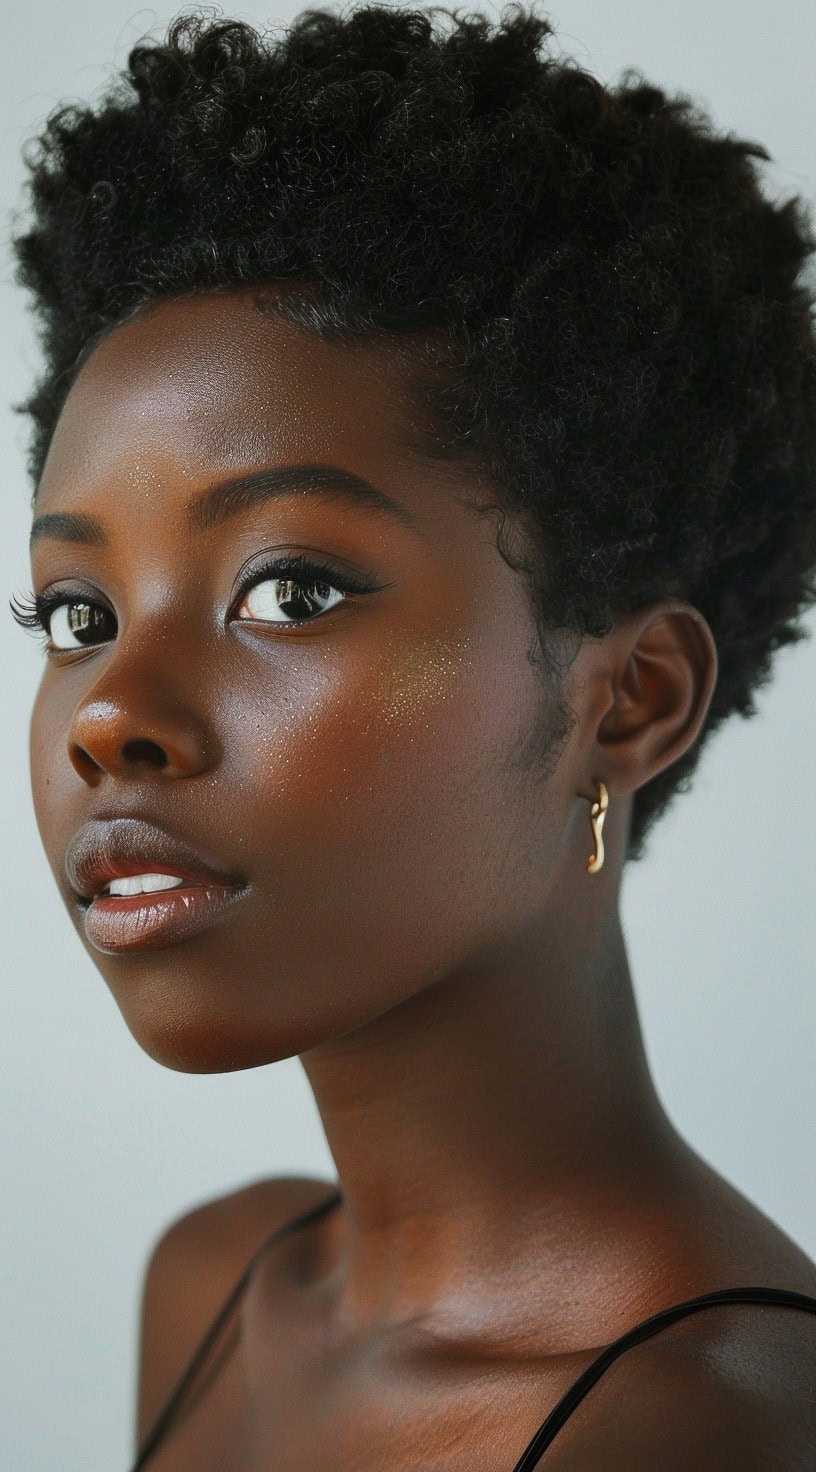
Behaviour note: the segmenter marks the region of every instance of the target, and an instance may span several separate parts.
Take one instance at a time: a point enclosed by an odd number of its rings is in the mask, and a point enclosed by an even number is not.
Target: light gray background
[[[0,605],[0,630],[6,691],[0,734],[2,746],[2,1162],[2,1417],[0,1465],[5,1472],[114,1472],[129,1467],[139,1285],[146,1254],[163,1225],[194,1203],[263,1175],[291,1171],[332,1173],[332,1164],[299,1063],[292,1061],[242,1074],[201,1078],[167,1072],[140,1052],[65,916],[39,845],[28,793],[26,717],[40,669],[39,647],[18,631]],[[816,1027],[813,949],[815,643],[784,652],[754,722],[733,721],[708,750],[691,794],[680,800],[624,883],[624,913],[649,1051],[661,1092],[675,1122],[705,1155],[816,1256],[814,1049]],[[681,7],[648,0],[560,0],[550,10],[563,50],[609,81],[631,62],[657,83],[707,103],[719,127],[763,142],[774,157],[766,183],[773,196],[816,198],[813,103],[816,46],[812,0],[789,0],[773,15],[761,0],[688,0]],[[20,198],[20,147],[58,100],[90,97],[148,28],[163,28],[177,7],[135,10],[121,0],[18,0],[4,12],[1,135],[3,237]],[[0,592],[27,588],[28,487],[24,470],[25,423],[3,407],[25,396],[36,365],[35,345],[5,251],[0,284],[0,457],[4,490]],[[300,6],[280,0],[277,9],[245,4],[226,13],[257,22],[288,20]]]

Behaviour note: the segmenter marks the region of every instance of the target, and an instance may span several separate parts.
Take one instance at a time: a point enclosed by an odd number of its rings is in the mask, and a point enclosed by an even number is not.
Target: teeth
[[[124,877],[111,880],[101,894],[112,896],[133,896],[142,893],[151,893],[169,890],[182,887],[185,881],[177,876],[153,873]]]

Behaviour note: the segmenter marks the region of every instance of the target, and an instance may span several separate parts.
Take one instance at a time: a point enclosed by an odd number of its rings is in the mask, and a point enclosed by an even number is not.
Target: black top
[[[711,1307],[733,1304],[784,1307],[816,1314],[816,1298],[792,1291],[758,1286],[749,1286],[720,1290],[679,1303],[645,1319],[602,1350],[569,1388],[532,1437],[511,1472],[533,1472],[547,1448],[578,1405],[617,1358],[625,1352],[686,1317]],[[259,1260],[274,1242],[321,1217],[341,1202],[343,1193],[337,1190],[327,1198],[274,1231],[261,1245],[252,1257],[200,1343],[141,1447],[131,1472],[139,1472],[147,1465],[167,1433],[221,1329],[241,1300]]]

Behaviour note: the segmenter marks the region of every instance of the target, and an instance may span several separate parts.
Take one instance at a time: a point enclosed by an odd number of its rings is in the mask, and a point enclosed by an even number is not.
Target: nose
[[[121,780],[165,780],[200,775],[217,764],[221,753],[214,731],[205,716],[185,701],[181,692],[166,678],[131,667],[122,671],[114,658],[101,681],[97,682],[75,709],[68,737],[68,756],[75,770],[89,786],[96,787],[105,775]]]

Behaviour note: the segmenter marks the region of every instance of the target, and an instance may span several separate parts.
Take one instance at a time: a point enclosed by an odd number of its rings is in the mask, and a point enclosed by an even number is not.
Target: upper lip
[[[65,859],[65,871],[70,885],[78,896],[90,900],[99,894],[112,879],[147,873],[165,873],[197,881],[240,886],[244,881],[205,858],[197,849],[151,822],[135,817],[123,817],[108,820],[94,819],[85,823],[68,843]]]

